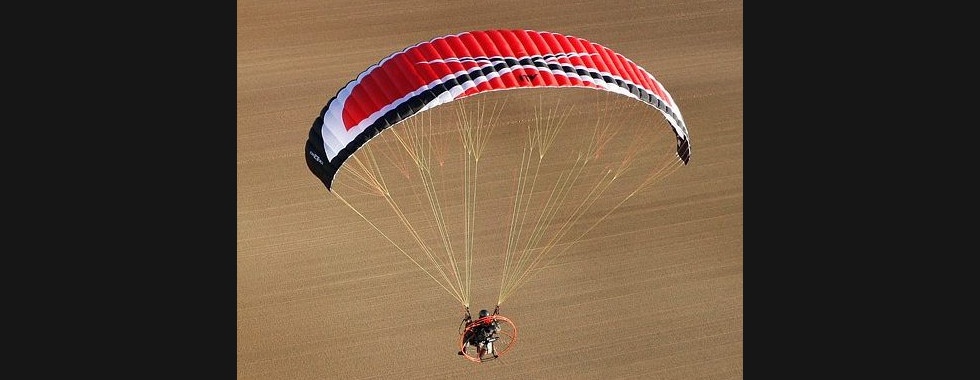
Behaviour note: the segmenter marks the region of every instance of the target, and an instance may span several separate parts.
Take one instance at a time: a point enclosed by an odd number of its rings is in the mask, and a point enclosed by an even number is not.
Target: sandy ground
[[[239,379],[458,378],[469,376],[533,379],[561,378],[726,379],[743,378],[743,360],[742,1],[569,1],[549,3],[514,1],[270,1],[238,0],[237,253],[238,322],[237,375]],[[446,34],[493,28],[536,29],[582,37],[620,52],[653,73],[680,104],[692,137],[693,160],[610,216],[570,251],[508,298],[501,311],[519,327],[519,340],[507,355],[491,363],[471,363],[454,354],[462,306],[325,189],[306,167],[303,154],[309,127],[328,99],[360,72],[396,50]],[[493,307],[497,285],[472,287],[473,308]]]

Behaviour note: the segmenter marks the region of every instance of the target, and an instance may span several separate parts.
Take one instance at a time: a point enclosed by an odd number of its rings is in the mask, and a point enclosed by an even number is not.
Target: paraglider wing
[[[677,137],[677,155],[686,164],[690,158],[690,147],[687,129],[679,109],[669,94],[651,74],[625,57],[607,48],[580,38],[553,33],[528,30],[490,30],[468,32],[436,38],[390,55],[361,73],[338,92],[323,109],[311,128],[306,146],[306,161],[311,171],[330,189],[334,176],[345,160],[370,139],[385,129],[421,111],[461,98],[482,92],[529,87],[583,87],[609,91],[638,99],[658,109],[670,124]]]

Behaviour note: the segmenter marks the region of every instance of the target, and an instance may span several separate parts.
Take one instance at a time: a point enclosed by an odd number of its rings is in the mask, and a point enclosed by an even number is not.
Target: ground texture
[[[237,251],[237,379],[432,378],[456,379],[489,376],[498,379],[739,379],[743,377],[743,95],[742,2],[737,0],[597,1],[528,2],[524,1],[320,1],[306,0],[272,1],[238,0]],[[328,99],[360,72],[391,53],[438,36],[472,30],[513,28],[551,31],[585,38],[617,51],[653,73],[668,90],[682,110],[691,134],[693,160],[617,211],[567,253],[507,299],[500,310],[520,328],[517,344],[505,356],[492,362],[472,363],[454,354],[462,306],[337,199],[308,171],[303,155],[309,127]],[[493,307],[497,285],[472,287],[473,308]]]

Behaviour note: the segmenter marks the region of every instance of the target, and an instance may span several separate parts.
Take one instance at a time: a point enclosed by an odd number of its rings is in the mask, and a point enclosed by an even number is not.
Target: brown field
[[[272,1],[238,0],[237,251],[237,379],[470,378],[487,375],[497,379],[741,379],[743,375],[743,116],[742,1],[734,0],[499,2],[458,1],[300,0]],[[455,354],[463,305],[321,184],[305,165],[304,148],[312,122],[329,99],[358,74],[391,53],[436,37],[471,30],[514,28],[550,31],[584,38],[617,51],[653,73],[681,108],[692,138],[692,161],[623,203],[604,219],[599,211],[582,216],[582,226],[596,225],[510,295],[501,306],[501,314],[513,320],[519,329],[518,341],[504,357],[483,363],[468,362]],[[497,302],[506,233],[488,212],[474,235],[473,282],[468,296],[474,313]],[[568,128],[588,128],[591,105],[600,104],[616,124],[661,114],[588,93],[555,90],[565,104],[576,104]],[[513,166],[497,162],[481,167],[483,209],[505,209],[511,202],[503,196],[513,185]],[[540,98],[517,91],[498,92],[479,99],[488,104],[506,98],[509,117],[516,121],[538,117],[531,106]],[[502,122],[495,152],[512,160],[520,154],[505,149],[522,143],[511,122]],[[608,150],[622,152],[632,139],[611,140]],[[433,116],[454,116],[451,104],[430,110]],[[574,142],[558,140],[556,150],[572,152]],[[651,146],[673,148],[672,134],[668,137]],[[392,227],[391,239],[405,242],[406,234]],[[396,226],[381,210],[373,220]],[[613,209],[615,202],[598,203],[601,210]],[[628,194],[626,186],[612,189],[611,194]],[[657,132],[670,133],[662,122]]]

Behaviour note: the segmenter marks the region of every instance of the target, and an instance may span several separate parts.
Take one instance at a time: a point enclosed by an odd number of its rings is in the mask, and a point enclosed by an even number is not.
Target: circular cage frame
[[[506,343],[502,349],[496,349],[497,357],[492,356],[480,357],[478,351],[476,356],[469,354],[464,348],[467,333],[479,324],[475,323],[467,327],[460,332],[460,337],[458,341],[458,345],[459,350],[467,360],[479,363],[496,359],[503,356],[514,347],[517,341],[517,326],[509,319],[500,315],[492,315],[480,319],[489,319],[495,322],[503,322],[504,325],[509,326],[509,329],[502,326],[499,335],[508,338],[499,340]]]

